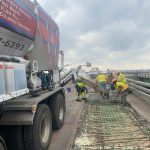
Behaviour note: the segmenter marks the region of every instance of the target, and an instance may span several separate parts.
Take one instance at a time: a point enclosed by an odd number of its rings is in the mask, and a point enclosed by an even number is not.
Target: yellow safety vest
[[[85,85],[85,83],[79,82],[77,82],[77,85],[80,87],[84,87]]]
[[[120,89],[120,87],[122,87],[121,91],[123,91],[127,89],[128,87],[128,85],[127,84],[123,82],[118,82],[117,80],[116,85],[116,89],[117,93]]]
[[[106,82],[106,75],[105,74],[101,74],[97,76],[96,80],[99,82]]]
[[[118,82],[122,82],[126,83],[126,79],[124,74],[120,73],[117,79]]]
[[[81,82],[77,82],[77,85],[81,88],[85,87],[86,84]],[[80,91],[79,96],[83,96],[87,93],[85,92],[81,92]]]

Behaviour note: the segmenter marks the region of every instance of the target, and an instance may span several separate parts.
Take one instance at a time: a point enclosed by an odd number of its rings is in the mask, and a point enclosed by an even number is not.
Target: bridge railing
[[[141,77],[146,78],[150,78],[150,70],[131,70],[133,71],[129,70],[125,70],[127,71],[122,71],[122,73],[124,73],[127,77],[130,76],[140,77],[143,78]]]
[[[143,99],[150,102],[150,83],[146,83],[144,82],[131,79],[127,78],[127,82],[131,91],[142,98]]]

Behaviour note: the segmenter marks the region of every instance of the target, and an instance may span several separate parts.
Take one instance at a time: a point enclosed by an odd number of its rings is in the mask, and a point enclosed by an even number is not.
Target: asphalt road
[[[79,118],[82,111],[83,110],[84,102],[76,102],[76,91],[73,85],[71,83],[66,86],[71,88],[71,92],[70,93],[66,93],[66,110],[65,119],[63,127],[59,130],[55,131],[53,131],[52,139],[48,150],[69,150],[71,147],[73,143],[75,136]]]

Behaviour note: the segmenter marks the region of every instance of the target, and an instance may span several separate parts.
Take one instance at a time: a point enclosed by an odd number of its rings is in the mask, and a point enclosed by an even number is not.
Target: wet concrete
[[[149,130],[150,132],[149,124],[144,121],[139,117],[137,115],[130,107],[125,106],[122,104],[118,102],[116,103],[112,103],[111,100],[104,99],[100,96],[97,96],[93,94],[88,96],[90,97],[89,98],[87,102],[81,115],[81,120],[79,124],[80,124],[75,138],[75,142],[72,150],[96,150],[105,149],[110,150],[115,149],[122,150],[120,149],[141,150],[146,149],[146,150],[150,149]]]
[[[55,131],[53,131],[53,133],[51,143],[48,150],[70,150],[75,138],[76,132],[78,126],[81,113],[83,109],[84,103],[85,102],[77,102],[75,101],[76,97],[76,91],[73,85],[69,83],[67,87],[71,87],[71,91],[70,93],[66,93],[66,105],[67,107],[64,125],[63,125],[62,129]],[[149,121],[150,121],[150,103],[146,102],[138,97],[132,94],[129,94],[127,98],[127,100],[130,104],[136,111],[137,113],[145,119]],[[93,92],[92,90],[90,91],[89,89],[89,92]]]
[[[62,128],[60,130],[54,131],[53,132],[51,143],[48,150],[69,150],[73,142],[75,136],[78,123],[79,118],[82,111],[83,110],[84,102],[77,102],[75,101],[76,97],[76,91],[73,85],[72,84],[68,84],[67,87],[71,87],[71,91],[70,93],[66,93],[66,111],[64,124]]]

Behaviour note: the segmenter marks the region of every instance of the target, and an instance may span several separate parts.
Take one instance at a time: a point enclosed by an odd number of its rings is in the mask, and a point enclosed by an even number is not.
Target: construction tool
[[[125,90],[126,91],[119,90],[119,92],[118,92],[116,97],[114,101],[112,102],[116,103],[117,102],[117,98],[120,96],[121,96],[121,101],[124,103],[125,102],[122,98],[122,96],[126,96],[125,97],[127,96],[127,91]]]
[[[86,79],[82,77],[80,77],[82,82],[83,82],[88,86],[92,88],[97,92],[102,92],[106,94],[109,94],[109,90],[104,88],[101,86],[99,86],[95,83],[88,79]]]

